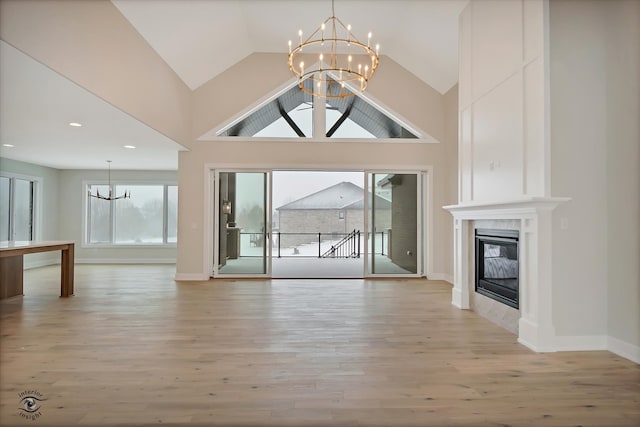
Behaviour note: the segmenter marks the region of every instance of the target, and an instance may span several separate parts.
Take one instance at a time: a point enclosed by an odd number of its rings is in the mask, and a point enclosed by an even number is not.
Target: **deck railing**
[[[355,229],[336,244],[322,254],[322,258],[360,258],[360,230],[355,230]]]
[[[363,233],[358,230],[354,230],[350,233],[303,232],[299,233],[277,231],[272,233],[273,240],[272,255],[278,258],[301,257],[309,257],[322,258],[325,253],[329,258],[332,247],[342,246],[344,251],[336,249],[334,258],[359,257],[364,255],[364,239],[367,235],[369,239],[369,251],[372,247],[370,239],[375,238],[375,254],[385,255],[388,251],[387,247],[389,239],[387,232]],[[240,232],[240,257],[263,256],[265,236],[263,233]],[[343,255],[348,251],[350,256]]]

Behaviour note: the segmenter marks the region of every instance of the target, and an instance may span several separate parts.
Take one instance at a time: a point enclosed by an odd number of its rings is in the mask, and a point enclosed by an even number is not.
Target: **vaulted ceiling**
[[[115,5],[147,41],[191,89],[195,89],[253,52],[286,52],[288,40],[296,38],[300,28],[307,34],[319,26],[324,19],[331,15],[331,0],[111,0]],[[367,33],[371,30],[375,42],[381,44],[381,54],[387,55],[441,93],[445,93],[457,82],[458,32],[458,15],[469,0],[335,0],[335,16],[352,25],[354,36],[366,41]]]
[[[107,158],[113,160],[115,169],[177,169],[177,153],[182,147],[139,121],[5,43],[0,42],[2,56],[0,78],[0,144],[14,144],[12,148],[0,147],[0,156],[63,169],[103,168]],[[331,0],[110,0],[113,4],[158,54],[193,91],[254,52],[286,52],[288,40],[296,37],[299,28],[309,33],[331,14]],[[374,42],[381,44],[381,54],[386,55],[441,93],[445,93],[457,82],[458,30],[458,15],[469,0],[335,0],[335,16],[352,25],[354,35],[363,39],[372,30]],[[69,129],[67,122],[88,120],[88,125],[78,129]],[[129,143],[142,149],[128,150],[122,147]]]

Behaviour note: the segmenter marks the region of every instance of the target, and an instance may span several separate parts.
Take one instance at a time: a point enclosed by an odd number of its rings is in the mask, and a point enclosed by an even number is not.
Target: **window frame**
[[[31,209],[31,241],[41,240],[42,198],[42,177],[33,176],[1,171],[0,176],[9,179],[9,228],[8,233],[9,241],[15,241],[15,184],[16,180],[22,180],[32,182]]]
[[[168,247],[173,248],[177,247],[177,234],[175,242],[169,242],[169,202],[168,198],[169,192],[169,187],[176,187],[176,192],[178,192],[178,183],[170,181],[156,182],[127,180],[121,181],[111,181],[110,187],[108,183],[92,180],[85,180],[83,183],[83,231],[82,248],[121,248],[125,247],[140,248],[148,247],[151,248],[157,248]],[[138,186],[162,187],[163,202],[162,213],[163,222],[162,229],[162,243],[116,243],[116,217],[114,205],[117,201],[110,202],[109,209],[109,231],[110,241],[102,243],[100,242],[91,242],[91,225],[90,198],[89,193],[91,186],[104,186],[112,189],[114,195],[117,187]],[[176,226],[177,224],[177,205],[176,207]],[[134,193],[131,197],[135,197]]]

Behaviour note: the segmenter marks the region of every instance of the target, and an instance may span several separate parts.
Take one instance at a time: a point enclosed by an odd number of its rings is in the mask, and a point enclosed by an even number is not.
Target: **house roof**
[[[350,182],[342,182],[329,187],[279,207],[276,210],[280,211],[285,210],[350,210],[363,209],[364,205],[364,188]],[[378,196],[376,196],[376,208],[390,209],[391,203],[387,200]],[[371,197],[368,202],[371,206]]]

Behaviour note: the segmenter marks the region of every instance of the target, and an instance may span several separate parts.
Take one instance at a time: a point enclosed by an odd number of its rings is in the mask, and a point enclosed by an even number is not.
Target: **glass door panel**
[[[270,216],[268,207],[270,202],[269,180],[270,174],[266,172],[219,172],[216,181],[218,194],[216,198],[217,230],[217,238],[214,265],[214,275],[249,275],[268,275],[270,270],[268,257],[270,244],[269,233]]]
[[[370,196],[368,220],[368,274],[377,275],[417,275],[420,267],[419,235],[420,223],[418,196],[419,192],[419,182],[417,173],[368,173],[369,198]]]

